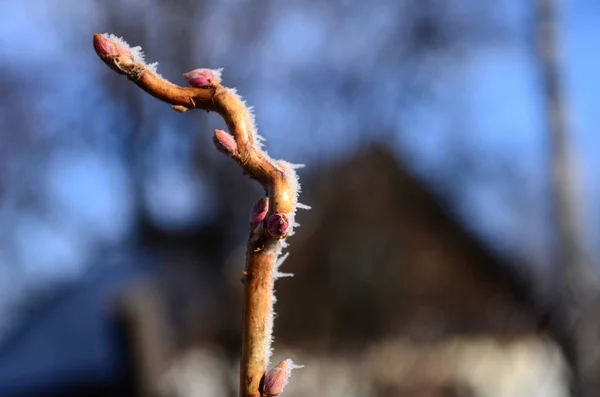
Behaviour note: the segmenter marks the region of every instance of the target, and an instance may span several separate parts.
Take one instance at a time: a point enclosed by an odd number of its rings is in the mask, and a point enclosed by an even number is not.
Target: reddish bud
[[[250,225],[252,231],[265,219],[268,209],[268,204],[269,202],[267,197],[263,197],[257,201],[252,207],[250,211]]]
[[[302,366],[295,365],[290,358],[281,362],[275,367],[270,370],[265,376],[264,380],[263,395],[270,397],[276,397],[280,395],[287,384],[289,380],[292,370],[298,368],[302,368]]]
[[[275,213],[270,216],[267,222],[267,230],[272,237],[279,238],[285,237],[289,229],[289,222],[286,215],[279,213]]]
[[[183,75],[191,86],[199,88],[209,86],[213,84],[217,84],[221,82],[220,75],[221,75],[220,70],[202,69],[195,69],[195,70],[188,72]]]
[[[116,39],[111,36],[109,37],[99,34],[95,34],[93,41],[94,48],[98,56],[110,67],[120,73],[124,73],[115,65],[117,64],[124,66],[130,66],[135,64],[134,58],[130,48],[121,40]]]
[[[217,149],[221,152],[231,157],[235,156],[237,153],[237,145],[233,137],[229,134],[222,130],[216,129],[213,137],[213,141]]]

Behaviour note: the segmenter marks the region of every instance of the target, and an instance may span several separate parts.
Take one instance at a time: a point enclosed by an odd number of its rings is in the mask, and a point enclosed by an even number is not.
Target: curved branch
[[[296,208],[309,208],[297,202],[299,186],[293,164],[272,159],[263,151],[255,127],[252,113],[234,90],[220,85],[220,71],[200,69],[185,74],[186,79],[194,87],[179,87],[162,78],[156,71],[154,65],[147,65],[139,47],[131,48],[121,39],[111,35],[95,34],[94,47],[99,57],[113,70],[124,75],[149,94],[172,105],[173,109],[183,112],[192,109],[201,109],[220,113],[230,132],[215,130],[214,141],[218,149],[234,159],[247,175],[261,183],[268,198],[263,198],[252,208],[250,220],[251,229],[247,247],[246,264],[244,275],[243,336],[240,376],[240,395],[244,397],[277,396],[281,391],[281,386],[276,390],[271,385],[286,383],[290,371],[275,371],[270,373],[285,373],[286,381],[273,377],[264,382],[269,390],[263,390],[263,382],[271,352],[271,345],[273,322],[274,283],[278,275],[279,257],[285,244],[285,238],[293,232]],[[295,368],[290,359],[279,365],[291,369]]]

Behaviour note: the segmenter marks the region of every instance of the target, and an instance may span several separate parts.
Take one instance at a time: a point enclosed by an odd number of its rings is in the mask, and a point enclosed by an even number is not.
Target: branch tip
[[[136,61],[132,50],[124,41],[116,39],[106,34],[95,34],[93,40],[93,44],[95,51],[102,61],[119,74],[125,74],[117,65],[122,65],[126,67],[130,67],[134,65]]]

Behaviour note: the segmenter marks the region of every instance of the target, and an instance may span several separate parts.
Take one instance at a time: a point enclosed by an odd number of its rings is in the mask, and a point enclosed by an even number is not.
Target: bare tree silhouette
[[[582,227],[578,210],[580,203],[576,186],[577,174],[572,160],[573,150],[570,140],[572,136],[569,123],[569,107],[563,85],[563,60],[560,46],[558,18],[558,6],[554,0],[536,0],[537,22],[537,48],[541,72],[549,141],[551,151],[552,183],[557,232],[559,243],[557,250],[558,268],[556,281],[558,293],[555,300],[551,300],[550,315],[551,321],[564,352],[571,365],[572,373],[572,392],[574,396],[590,397],[600,395],[600,324],[598,295],[600,290],[598,278],[586,253],[581,235]]]

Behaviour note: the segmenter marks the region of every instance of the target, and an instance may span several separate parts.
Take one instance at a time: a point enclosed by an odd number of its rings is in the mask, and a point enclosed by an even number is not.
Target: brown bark
[[[251,230],[247,247],[246,266],[244,274],[243,335],[241,368],[240,373],[240,396],[245,397],[260,397],[262,393],[262,381],[266,371],[270,353],[274,295],[274,283],[277,273],[277,261],[281,251],[283,239],[291,228],[297,205],[296,200],[297,195],[295,175],[288,164],[273,160],[255,144],[257,138],[249,110],[235,92],[221,85],[217,76],[200,87],[179,87],[165,80],[143,63],[136,60],[127,47],[104,36],[96,34],[94,38],[94,46],[100,58],[117,73],[123,74],[149,94],[172,105],[175,110],[182,111],[197,109],[217,112],[222,116],[235,142],[224,142],[220,148],[237,162],[247,175],[261,183],[269,199],[268,211],[257,227]],[[280,228],[270,228],[268,223],[274,216],[277,221],[285,220]],[[218,130],[214,139],[223,139],[225,132]]]

